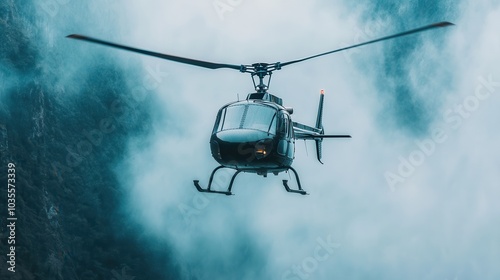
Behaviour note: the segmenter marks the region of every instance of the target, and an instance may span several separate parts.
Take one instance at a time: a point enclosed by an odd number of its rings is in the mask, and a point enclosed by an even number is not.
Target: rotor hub
[[[271,78],[273,71],[281,69],[281,62],[271,63],[254,63],[250,65],[241,65],[240,72],[247,73],[251,74],[251,75],[255,90],[259,93],[265,93],[269,89]],[[269,77],[266,83],[264,80],[266,76],[270,76]]]

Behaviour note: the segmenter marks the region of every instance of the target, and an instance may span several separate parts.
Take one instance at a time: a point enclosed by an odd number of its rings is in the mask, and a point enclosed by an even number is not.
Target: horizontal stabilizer
[[[312,140],[319,140],[325,138],[352,138],[351,135],[328,135],[312,133],[300,133],[298,136],[296,133],[296,137],[297,139]]]
[[[349,135],[318,135],[316,136],[311,136],[314,138],[353,138]]]

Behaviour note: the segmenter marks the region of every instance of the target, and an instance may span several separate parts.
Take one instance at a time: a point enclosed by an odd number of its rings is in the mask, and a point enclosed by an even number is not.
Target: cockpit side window
[[[214,123],[214,128],[212,133],[214,133],[221,130],[223,122],[224,122],[225,116],[225,112],[226,114],[225,108],[221,108],[223,109],[220,109],[217,115],[215,125]]]

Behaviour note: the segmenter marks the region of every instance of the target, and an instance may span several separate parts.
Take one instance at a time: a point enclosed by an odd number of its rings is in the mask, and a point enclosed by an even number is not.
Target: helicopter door
[[[291,119],[289,115],[286,115],[287,117],[288,126],[287,124],[288,129],[287,134],[288,132],[287,138],[288,144],[287,157],[291,159],[294,159],[295,145],[295,140],[293,136],[293,124]]]
[[[286,114],[282,113],[281,115],[280,113],[279,124],[279,133],[280,139],[278,145],[278,154],[283,155],[281,156],[286,156],[293,159],[294,149],[293,143],[291,141],[292,137],[292,130],[290,117]]]

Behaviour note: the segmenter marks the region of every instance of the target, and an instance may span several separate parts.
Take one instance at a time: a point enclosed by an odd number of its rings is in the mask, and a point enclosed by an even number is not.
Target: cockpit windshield
[[[257,104],[239,104],[235,105],[229,106],[221,110],[218,124],[217,125],[217,132],[220,131],[232,129],[251,129],[263,131],[272,134],[276,134],[276,118],[277,110],[269,106]]]

